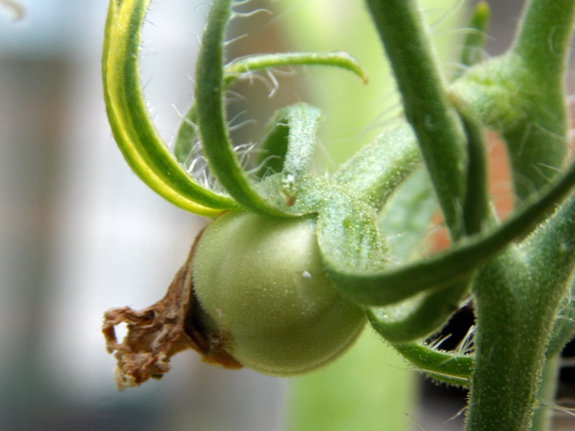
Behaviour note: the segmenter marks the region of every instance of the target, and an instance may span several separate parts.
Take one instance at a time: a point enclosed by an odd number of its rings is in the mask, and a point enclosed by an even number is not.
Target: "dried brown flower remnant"
[[[148,308],[138,311],[126,307],[111,309],[105,313],[102,331],[105,337],[108,353],[114,353],[117,360],[116,381],[119,390],[138,386],[150,378],[160,378],[170,369],[169,358],[178,352],[191,348],[201,353],[203,361],[211,364],[233,369],[241,368],[243,366],[224,350],[224,342],[221,334],[215,334],[204,328],[200,320],[201,308],[193,292],[192,277],[192,262],[200,232],[185,263],[176,274],[164,298]],[[117,342],[114,327],[121,323],[127,323],[128,333],[121,344]]]

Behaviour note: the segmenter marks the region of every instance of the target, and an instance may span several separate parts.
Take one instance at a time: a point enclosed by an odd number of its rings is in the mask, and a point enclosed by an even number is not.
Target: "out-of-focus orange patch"
[[[489,191],[493,199],[498,217],[502,220],[506,218],[513,209],[514,199],[511,176],[511,172],[509,168],[509,161],[504,144],[495,132],[490,132],[487,137],[488,141],[489,177]]]
[[[496,132],[489,132],[487,136],[487,149],[489,176],[489,181],[488,188],[495,206],[497,215],[501,220],[505,219],[512,210],[514,201],[511,178],[507,153],[504,144]],[[450,243],[449,237],[447,231],[442,225],[443,219],[441,214],[437,213],[433,219],[433,225],[440,228],[435,229],[431,237],[431,246],[430,251],[435,252],[447,248]]]

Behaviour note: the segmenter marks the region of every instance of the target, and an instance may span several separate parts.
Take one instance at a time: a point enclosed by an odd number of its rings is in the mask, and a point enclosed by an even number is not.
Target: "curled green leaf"
[[[185,166],[189,161],[190,157],[193,156],[193,148],[196,142],[199,142],[197,111],[197,107],[194,103],[186,113],[184,116],[176,134],[174,146],[174,154],[179,163]]]
[[[442,290],[428,294],[423,297],[411,301],[407,304],[400,304],[377,308],[371,308],[367,311],[369,320],[373,328],[382,336],[393,344],[406,343],[427,337],[439,330],[459,307],[462,297],[469,291],[469,280],[464,280]]]
[[[368,81],[367,73],[355,58],[349,54],[344,52],[319,52],[317,53],[281,53],[252,55],[235,59],[229,63],[224,68],[224,82],[228,85],[242,75],[261,70],[280,67],[294,66],[320,65],[338,67],[352,72],[359,76],[366,85]]]
[[[434,379],[457,386],[469,387],[471,382],[471,376],[474,365],[474,357],[470,355],[454,354],[435,350],[427,346],[415,343],[399,344],[393,346],[396,350],[420,370],[424,372]]]
[[[244,207],[260,214],[275,216],[288,216],[287,213],[271,205],[261,196],[257,192],[237,158],[230,140],[226,123],[223,96],[225,91],[223,65],[224,45],[224,32],[231,15],[231,0],[215,0],[209,14],[196,67],[196,88],[195,92],[200,136],[204,153],[207,159],[211,171],[228,192]]]
[[[235,59],[224,66],[223,86],[225,90],[240,77],[253,73],[273,68],[289,66],[309,66],[320,65],[338,67],[353,72],[362,79],[365,84],[368,80],[367,73],[354,57],[344,52],[329,52],[327,53],[293,53],[259,54]],[[174,152],[180,163],[185,163],[191,153],[194,139],[198,138],[197,127],[197,108],[195,102],[184,116],[176,136]],[[274,131],[271,129],[280,122],[272,119],[264,140],[275,139],[275,132],[281,133],[281,127]],[[265,172],[260,168],[256,175],[259,179]],[[260,158],[258,166],[264,161]]]
[[[280,110],[276,112],[269,124],[264,138],[259,148],[257,162],[258,170],[256,174],[258,178],[281,172],[281,183],[278,190],[284,199],[287,206],[293,206],[299,192],[299,184],[306,173],[312,158],[315,146],[317,129],[322,116],[318,109],[303,103],[299,103]]]
[[[314,151],[317,135],[317,131],[321,117],[320,111],[317,108],[301,103],[288,108],[287,113],[287,120],[289,125],[288,142],[287,150],[282,169],[282,185],[280,192],[285,199],[288,206],[292,206],[297,196],[301,180],[308,170]]]
[[[182,208],[200,215],[213,216],[226,209],[237,208],[236,201],[226,196],[220,195],[201,186],[185,171],[170,152],[157,133],[147,111],[142,92],[139,73],[138,56],[142,26],[150,0],[110,0],[106,25],[102,64],[104,95],[108,117],[115,139],[127,162],[137,175],[151,188],[167,200]]]
[[[288,107],[275,112],[266,127],[263,138],[259,145],[256,160],[257,170],[255,174],[257,178],[261,179],[272,174],[276,174],[282,171],[286,154],[288,149],[288,142],[290,129],[288,122]]]

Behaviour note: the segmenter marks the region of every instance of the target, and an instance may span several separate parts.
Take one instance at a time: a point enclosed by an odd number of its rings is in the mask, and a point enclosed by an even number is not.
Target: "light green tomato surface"
[[[249,213],[229,212],[218,218],[207,227],[199,241],[193,263],[195,292],[203,308],[212,318],[226,340],[226,350],[245,366],[266,374],[285,376],[309,371],[325,364],[337,357],[353,343],[365,325],[365,314],[361,309],[339,295],[332,280],[328,276],[322,264],[315,234],[315,220],[311,218],[281,219],[264,217]]]

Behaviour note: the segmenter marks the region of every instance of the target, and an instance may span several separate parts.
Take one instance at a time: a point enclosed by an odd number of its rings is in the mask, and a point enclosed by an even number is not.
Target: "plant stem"
[[[575,197],[571,196],[542,226],[518,246],[512,246],[478,271],[474,286],[478,325],[477,330],[475,368],[473,375],[467,431],[490,431],[494,430],[523,431],[529,429],[532,415],[540,400],[550,399],[552,389],[550,380],[553,373],[553,358],[545,365],[548,346],[559,308],[571,288],[571,275],[575,266],[575,256],[572,251],[575,247]],[[546,422],[544,408],[540,408],[541,412],[535,416],[532,430],[543,430]]]
[[[522,252],[515,247],[511,247],[479,271],[475,284],[475,292],[478,321],[475,368],[472,379],[472,390],[469,405],[469,412],[466,431],[525,431],[529,429],[533,412],[537,402],[537,387],[542,371],[548,331],[546,327],[550,320],[549,311],[540,309],[541,304],[534,304],[533,289],[527,262]]]
[[[566,55],[572,30],[573,15],[575,11],[575,2],[571,0],[531,0],[526,6],[513,50],[517,54],[523,58],[531,72],[553,78],[562,75],[566,65]]]
[[[423,157],[430,175],[447,224],[454,238],[458,238],[462,230],[461,206],[465,193],[465,176],[466,156],[464,146],[466,140],[460,123],[454,110],[450,105],[447,98],[445,79],[440,72],[436,56],[420,12],[418,2],[414,0],[366,0],[390,60],[399,89],[402,95],[405,115],[417,135]]]
[[[515,191],[518,198],[522,199],[542,187],[548,179],[554,176],[563,165],[567,153],[568,141],[566,137],[568,126],[568,114],[564,96],[565,92],[564,76],[575,11],[575,2],[571,0],[531,0],[526,7],[514,45],[509,54],[513,80],[521,86],[521,110],[525,115],[525,120],[503,133],[510,149],[510,158],[512,162]]]
[[[548,360],[544,368],[542,378],[537,397],[540,403],[539,407],[535,411],[530,431],[546,431],[551,429],[551,418],[550,409],[545,403],[553,403],[557,388],[557,383],[560,361],[556,356],[555,358]]]
[[[535,295],[537,288],[531,280],[526,266],[522,272],[517,250],[507,250],[503,257],[486,266],[480,273],[476,284],[481,284],[481,291],[476,290],[478,317],[477,347],[468,420],[466,431],[492,431],[496,430],[517,431],[544,431],[548,420],[544,408],[536,409],[539,399],[551,398],[554,363],[545,364],[545,354],[546,344],[553,318],[553,300],[544,299]],[[516,273],[512,275],[506,270],[515,266]]]

